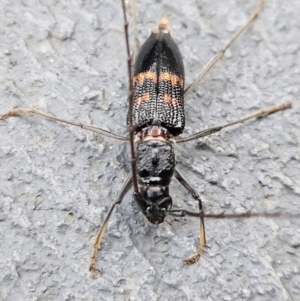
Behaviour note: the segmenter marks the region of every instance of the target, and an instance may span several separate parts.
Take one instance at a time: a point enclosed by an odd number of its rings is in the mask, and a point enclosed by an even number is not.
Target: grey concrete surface
[[[182,266],[182,259],[191,254],[197,245],[198,223],[197,219],[170,220],[171,224],[156,226],[149,224],[133,202],[130,193],[112,217],[99,254],[98,265],[102,276],[92,280],[87,269],[94,239],[111,203],[119,191],[130,169],[128,146],[92,133],[37,117],[28,116],[0,121],[0,300],[10,301],[53,300],[232,300],[300,300],[300,220],[281,217],[206,221],[207,240],[210,248],[199,262],[191,266]],[[269,0],[257,21],[231,49],[223,60],[207,77],[200,87],[186,99],[186,134],[248,114],[258,109],[286,101],[293,101],[293,109],[237,126],[199,141],[178,145],[177,164],[202,196],[207,211],[212,212],[239,212],[250,209],[260,212],[276,208],[284,213],[299,213],[300,179],[299,48],[300,26],[300,2],[296,0],[287,1]],[[4,1],[0,5],[1,50],[0,81],[0,114],[16,107],[35,107],[63,118],[90,123],[109,129],[119,134],[125,134],[127,79],[122,13],[119,1]],[[138,36],[141,41],[147,37],[154,24],[164,15],[170,19],[173,34],[183,54],[187,76],[187,83],[191,83],[203,66],[230,38],[245,21],[256,5],[256,0],[196,1],[161,1],[138,2]],[[174,180],[171,190],[175,205],[193,209],[197,204]]]

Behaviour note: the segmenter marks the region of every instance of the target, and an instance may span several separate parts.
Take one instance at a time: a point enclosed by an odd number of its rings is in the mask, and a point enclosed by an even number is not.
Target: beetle
[[[196,253],[184,262],[192,263],[197,261],[206,245],[204,222],[205,215],[201,213],[203,209],[200,196],[183,175],[175,166],[174,153],[174,142],[181,143],[198,139],[219,131],[226,127],[257,117],[267,115],[291,107],[290,103],[283,104],[262,110],[231,123],[211,128],[200,132],[189,137],[182,138],[178,137],[184,130],[184,95],[190,92],[200,83],[203,78],[221,59],[226,51],[232,44],[258,16],[263,6],[263,1],[259,1],[257,8],[248,21],[222,50],[218,52],[206,66],[195,81],[188,88],[184,88],[184,74],[181,56],[170,35],[167,21],[163,19],[146,43],[137,59],[133,80],[131,74],[131,57],[128,50],[129,92],[129,109],[128,120],[130,137],[123,137],[107,131],[76,122],[71,122],[57,118],[46,113],[32,109],[18,109],[12,110],[0,116],[4,119],[13,116],[31,113],[91,130],[117,140],[130,142],[131,146],[132,166],[132,174],[128,178],[116,201],[111,208],[100,231],[94,246],[90,267],[90,271],[94,274],[96,270],[96,262],[99,246],[107,226],[115,205],[120,204],[124,196],[133,185],[134,189],[133,195],[140,208],[150,222],[156,224],[162,223],[167,215],[185,215],[196,216],[200,218],[200,243]],[[183,210],[177,211],[172,209],[172,200],[170,196],[168,187],[173,175],[192,195],[199,203],[199,214]],[[164,42],[153,51],[158,52],[160,57],[153,60],[148,67],[144,68],[145,59],[151,52],[151,47],[158,41],[160,36]],[[168,65],[167,60],[163,60],[168,71],[158,68],[150,69],[163,58],[171,58],[166,55],[168,47],[172,50],[169,54],[173,55],[173,61]],[[157,100],[160,96],[162,101],[162,107],[158,109]],[[142,87],[152,86],[149,93]],[[162,88],[172,92],[160,93]],[[128,36],[126,32],[127,49],[129,49]],[[175,66],[176,71],[172,72],[170,66]],[[128,25],[125,19],[125,32]],[[125,15],[125,6],[123,1],[123,10]],[[153,92],[155,102],[151,95]]]

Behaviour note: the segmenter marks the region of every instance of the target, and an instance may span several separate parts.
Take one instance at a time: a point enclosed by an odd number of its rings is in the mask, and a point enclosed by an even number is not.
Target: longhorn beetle
[[[130,143],[132,172],[128,177],[116,200],[111,207],[96,239],[92,253],[89,269],[94,277],[97,273],[96,265],[98,250],[109,220],[116,205],[121,203],[126,194],[133,185],[133,197],[150,223],[157,224],[162,223],[167,215],[176,216],[192,216],[200,218],[200,242],[195,254],[184,260],[184,263],[191,264],[198,260],[206,246],[206,242],[204,222],[205,217],[219,218],[226,217],[255,216],[260,215],[251,213],[226,215],[204,214],[201,199],[198,193],[175,165],[174,144],[190,141],[210,135],[230,126],[255,118],[271,114],[291,107],[291,103],[285,103],[260,110],[250,115],[232,122],[206,129],[188,137],[180,138],[179,135],[183,132],[185,124],[184,105],[184,97],[195,89],[206,75],[222,58],[227,50],[257,18],[262,9],[264,1],[259,0],[256,8],[246,23],[233,37],[228,44],[211,59],[194,82],[186,88],[184,86],[185,82],[184,67],[180,51],[170,34],[168,19],[162,19],[142,46],[135,62],[133,76],[131,72],[132,59],[130,52],[128,33],[128,25],[124,0],[122,0],[122,6],[124,18],[124,25],[128,62],[129,96],[128,94],[129,107],[127,119],[129,130],[129,137],[123,137],[100,128],[76,122],[61,119],[38,110],[21,108],[12,110],[0,116],[1,119],[24,114],[31,114],[43,116],[52,120],[77,126],[103,135],[107,137]],[[199,212],[193,212],[185,210],[172,210],[172,199],[169,194],[169,186],[173,176],[179,181],[198,203]]]

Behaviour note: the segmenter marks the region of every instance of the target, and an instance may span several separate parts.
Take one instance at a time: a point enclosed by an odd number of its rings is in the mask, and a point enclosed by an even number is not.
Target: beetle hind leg
[[[206,244],[206,237],[205,232],[204,217],[200,215],[200,222],[199,241],[199,245],[195,253],[186,259],[182,260],[184,264],[192,264],[198,261],[202,254],[202,253],[208,249],[208,247]],[[184,187],[192,196],[198,203],[200,213],[204,212],[203,211],[202,202],[200,196],[197,192],[192,186],[189,182],[177,168],[175,168],[175,174],[174,172],[175,177]],[[183,216],[184,215],[191,215],[189,211],[185,210],[183,210],[184,212]]]
[[[186,264],[190,265],[193,264],[199,260],[202,255],[203,252],[207,251],[209,247],[206,243],[205,234],[204,221],[200,220],[200,224],[199,241],[199,245],[195,253],[185,259],[183,259],[183,263]]]

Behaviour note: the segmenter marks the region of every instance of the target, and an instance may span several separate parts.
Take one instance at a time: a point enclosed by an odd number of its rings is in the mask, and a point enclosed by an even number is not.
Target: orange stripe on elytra
[[[153,71],[145,71],[147,72],[142,72],[133,77],[133,83],[134,85],[137,84],[141,86],[143,85],[146,80],[150,80],[154,83],[156,84],[157,82],[157,73]],[[179,83],[179,86],[183,88],[184,82],[184,80],[182,78],[175,74],[168,72],[161,72],[159,76],[159,81],[170,81],[172,86],[177,86]]]
[[[172,98],[172,96],[171,96],[167,93],[165,93],[163,97],[164,102],[167,103],[171,104],[173,107],[177,107],[179,104],[179,102],[182,102],[182,99]]]
[[[133,77],[133,85],[137,84],[139,85],[143,85],[146,80],[150,80],[155,83],[157,83],[157,73],[153,71],[148,71],[146,72],[142,72]]]
[[[137,105],[139,105],[143,102],[146,102],[150,100],[150,93],[144,93],[143,95],[139,97],[134,100]]]
[[[172,86],[175,86],[179,84],[183,89],[184,80],[177,75],[169,72],[162,72],[159,76],[159,81],[170,81]]]

